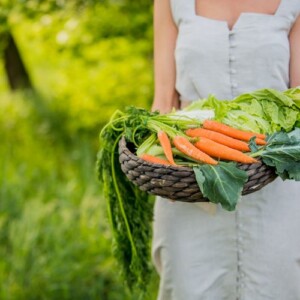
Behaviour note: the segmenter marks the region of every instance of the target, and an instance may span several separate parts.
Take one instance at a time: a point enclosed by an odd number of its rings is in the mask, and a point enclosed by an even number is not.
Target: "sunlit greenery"
[[[111,254],[111,233],[108,226],[105,203],[95,173],[95,163],[98,144],[98,133],[115,109],[130,105],[149,107],[152,99],[152,51],[151,4],[144,2],[139,13],[135,5],[130,13],[130,5],[126,1],[112,2],[106,1],[84,6],[78,1],[79,6],[50,9],[35,13],[35,9],[9,11],[9,28],[15,39],[34,86],[34,90],[11,92],[6,81],[3,58],[0,62],[0,271],[0,300],[21,299],[138,299],[138,295],[128,293],[118,275],[118,268]],[[157,279],[155,273],[148,293],[148,299],[156,299]]]

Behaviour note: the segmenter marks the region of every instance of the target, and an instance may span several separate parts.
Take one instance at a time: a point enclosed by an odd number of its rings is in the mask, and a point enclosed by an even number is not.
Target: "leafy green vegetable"
[[[196,179],[199,185],[200,189],[204,196],[208,198],[211,202],[216,203],[220,203],[224,209],[231,211],[235,209],[237,203],[241,195],[244,183],[248,180],[248,176],[246,172],[237,168],[236,164],[234,163],[219,162],[219,164],[215,166],[204,164],[193,168],[195,173]]]
[[[286,91],[285,90],[285,94],[292,98],[294,101],[295,105],[297,105],[300,109],[300,88],[298,87],[296,88],[292,88]]]
[[[196,101],[186,108],[187,111],[195,109],[214,109],[215,113],[215,119],[235,128],[257,132],[272,133],[282,130],[288,131],[292,130],[295,125],[299,127],[300,119],[300,88],[294,88],[284,92],[280,92],[272,89],[263,89],[248,93],[242,94],[230,101],[228,100],[219,100],[212,95],[210,95],[207,99]]]
[[[300,182],[300,128],[295,128],[294,130],[288,133],[282,131],[271,135],[268,139],[268,144],[261,149],[256,151],[252,156],[261,156],[265,164],[275,167],[278,175],[283,179],[293,179]]]
[[[154,145],[157,139],[156,134],[152,133],[138,148],[136,152],[137,156],[139,156],[144,153],[149,153],[149,149],[151,149]]]
[[[141,118],[146,115],[145,111],[130,109],[130,114],[118,111],[113,115],[111,120],[103,129],[100,134],[100,150],[98,154],[97,166],[99,179],[102,184],[104,195],[107,201],[108,215],[113,232],[114,242],[114,254],[120,264],[122,275],[128,286],[131,290],[136,285],[144,290],[150,278],[150,252],[149,245],[151,238],[152,204],[148,195],[140,190],[130,182],[120,168],[118,149],[118,143],[122,135],[125,134],[128,140],[136,142],[145,138],[150,133],[141,125]],[[130,119],[129,116],[136,116]]]

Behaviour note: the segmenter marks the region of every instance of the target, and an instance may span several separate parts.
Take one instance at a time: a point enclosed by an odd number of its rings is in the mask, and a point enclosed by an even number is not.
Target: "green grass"
[[[111,17],[107,19],[108,25],[98,14],[111,8],[99,6],[96,14],[93,9],[79,14],[67,10],[30,19],[17,17],[11,27],[37,92],[38,93],[9,93],[3,69],[3,61],[0,60],[0,299],[7,300],[67,299],[78,300],[138,300],[138,294],[129,294],[119,276],[119,270],[112,255],[112,239],[106,212],[106,204],[96,177],[95,168],[99,132],[114,110],[129,105],[149,107],[152,96],[152,63],[149,53],[151,41],[148,34],[142,39],[134,40],[124,36],[124,24],[128,17],[120,19],[120,14],[111,9]],[[158,279],[155,273],[146,300],[155,300],[157,292]],[[109,36],[113,15],[117,24],[114,30],[116,36]]]
[[[95,175],[95,159],[96,155],[95,142],[88,136],[79,134],[71,138],[68,145],[50,130],[52,121],[43,119],[38,115],[30,97],[23,98],[19,95],[3,97],[0,103],[0,134],[2,141],[0,151],[0,277],[0,299],[138,299],[127,293],[118,275],[118,269],[111,254],[111,233],[108,227],[105,202]],[[154,278],[149,298],[154,297],[158,278]]]

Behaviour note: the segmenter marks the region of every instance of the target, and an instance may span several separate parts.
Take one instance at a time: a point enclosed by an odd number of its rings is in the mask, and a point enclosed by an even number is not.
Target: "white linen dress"
[[[279,178],[259,191],[241,198],[235,212],[227,212],[219,206],[214,214],[208,213],[196,204],[169,201],[160,197],[156,200],[154,216],[154,233],[152,249],[154,263],[161,277],[158,300],[300,300],[300,182],[283,181]],[[175,53],[177,74],[176,88],[180,95],[180,99],[191,101],[206,97],[211,93],[220,99],[231,99],[240,94],[262,88],[274,88],[282,91],[289,87],[289,68],[290,52],[288,34],[300,12],[300,0],[282,0],[275,14],[271,15],[256,13],[242,13],[232,29],[228,29],[227,22],[215,20],[196,15],[195,10],[195,0],[171,0],[172,14],[179,31]]]

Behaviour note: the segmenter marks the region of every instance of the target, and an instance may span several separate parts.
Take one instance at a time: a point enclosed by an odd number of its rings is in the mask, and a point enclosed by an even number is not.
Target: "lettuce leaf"
[[[214,109],[215,113],[215,120],[219,121],[231,126],[244,130],[266,133],[270,134],[281,130],[290,131],[295,127],[300,127],[300,87],[281,92],[273,89],[262,89],[249,93],[242,94],[232,100],[220,100],[211,94],[207,99],[200,100],[193,103],[185,109],[187,111],[195,109]]]
[[[252,92],[254,93],[243,94],[239,96],[231,102],[239,107],[233,106],[234,107],[224,118],[220,120],[227,124],[232,126],[234,125],[241,129],[256,131],[267,133],[273,133],[282,130],[288,131],[292,130],[295,125],[300,118],[300,109],[292,95],[297,95],[294,90],[294,94],[281,92],[271,89],[262,89]]]

